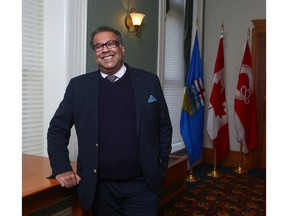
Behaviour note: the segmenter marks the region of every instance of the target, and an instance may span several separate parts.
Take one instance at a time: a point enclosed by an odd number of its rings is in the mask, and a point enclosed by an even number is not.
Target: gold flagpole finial
[[[224,25],[222,20],[221,30],[221,34],[223,37],[224,31]]]
[[[196,25],[196,31],[198,31],[199,27],[199,23],[198,18],[197,16]]]

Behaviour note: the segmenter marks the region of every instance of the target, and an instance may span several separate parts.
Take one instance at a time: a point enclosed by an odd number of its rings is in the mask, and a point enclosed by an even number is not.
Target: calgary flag
[[[213,81],[213,85],[210,98],[210,102],[208,111],[207,124],[207,131],[212,141],[214,147],[216,151],[216,158],[218,162],[229,150],[229,143],[228,122],[227,109],[226,105],[225,89],[223,77],[224,73],[224,60],[223,39],[223,35],[221,35],[215,64]]]
[[[234,105],[235,113],[234,117],[235,119],[235,125],[237,133],[237,141],[243,145],[243,152],[247,153],[257,147],[257,130],[256,101],[254,88],[253,83],[253,79],[252,60],[249,45],[247,40],[243,59],[239,74],[237,87],[235,95]]]

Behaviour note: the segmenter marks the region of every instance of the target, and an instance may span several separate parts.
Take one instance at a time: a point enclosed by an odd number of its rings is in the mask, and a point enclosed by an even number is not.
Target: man
[[[124,62],[124,47],[120,32],[107,26],[102,26],[92,33],[90,44],[93,50],[98,71],[79,76],[71,80],[67,87],[64,97],[51,121],[48,131],[48,152],[52,169],[52,175],[60,182],[62,187],[68,188],[78,185],[78,192],[80,203],[84,209],[91,209],[94,215],[107,215],[112,216],[117,215],[150,216],[157,215],[157,205],[162,185],[168,165],[168,159],[171,149],[172,128],[166,102],[157,75],[139,69],[133,68]],[[70,129],[75,124],[78,140],[77,172],[72,171],[67,148],[69,141]],[[117,75],[113,78],[109,81],[111,75]]]

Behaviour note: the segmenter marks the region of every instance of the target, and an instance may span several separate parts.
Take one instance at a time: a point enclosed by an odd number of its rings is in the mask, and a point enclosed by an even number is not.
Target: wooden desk
[[[47,157],[36,156],[23,154],[22,157],[22,215],[26,216],[30,214],[62,200],[69,197],[72,197],[72,216],[90,216],[91,212],[83,211],[80,207],[78,201],[75,187],[70,189],[62,188],[56,179],[46,179],[51,173],[50,163]],[[187,164],[187,157],[170,156],[168,171],[164,184],[164,188],[159,206],[162,206],[185,190],[186,186]],[[76,170],[76,164],[72,163],[73,170]]]
[[[56,179],[47,179],[46,177],[51,174],[51,170],[50,166],[49,159],[46,157],[22,154],[22,215],[28,215],[43,208],[62,200],[69,197],[72,197],[72,215],[84,215],[84,213],[80,207],[77,200],[76,189],[75,187],[70,189],[62,188],[59,183]],[[72,166],[74,170],[77,167],[73,161]]]

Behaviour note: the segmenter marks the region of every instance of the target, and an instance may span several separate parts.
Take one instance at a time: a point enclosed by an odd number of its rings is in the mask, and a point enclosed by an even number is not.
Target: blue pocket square
[[[157,101],[157,99],[152,95],[150,95],[148,99],[148,103],[151,103]]]

